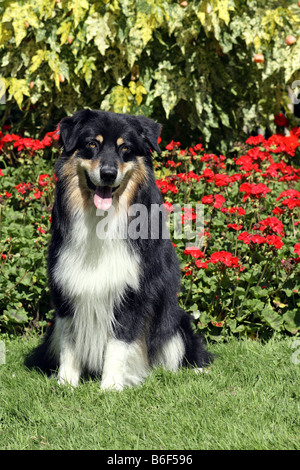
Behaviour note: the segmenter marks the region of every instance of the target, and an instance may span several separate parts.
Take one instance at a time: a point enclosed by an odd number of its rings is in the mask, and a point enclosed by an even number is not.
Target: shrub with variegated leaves
[[[93,0],[14,0],[0,2],[0,76],[6,88],[6,107],[2,106],[6,119],[16,120],[16,106],[22,109],[21,122],[16,123],[18,132],[25,126],[31,136],[43,137],[45,128],[56,123],[66,114],[85,107],[146,115],[164,123],[166,138],[181,140],[187,145],[201,137],[206,144],[223,152],[244,135],[245,125],[250,132],[260,126],[275,129],[272,116],[283,108],[290,113],[287,85],[298,79],[298,66],[300,59],[300,42],[297,38],[300,24],[300,9],[296,2],[279,2],[272,0],[192,0],[184,2],[169,0]],[[286,38],[292,35],[297,40],[286,44]]]

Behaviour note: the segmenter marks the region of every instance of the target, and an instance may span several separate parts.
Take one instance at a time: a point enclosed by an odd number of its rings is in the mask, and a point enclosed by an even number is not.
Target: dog
[[[76,387],[84,373],[101,377],[101,389],[121,390],[125,387],[140,384],[156,365],[170,371],[177,371],[180,366],[202,368],[212,362],[212,355],[206,350],[203,339],[193,332],[191,317],[179,307],[177,297],[180,286],[180,271],[178,259],[169,237],[163,235],[165,221],[161,213],[153,221],[151,207],[162,207],[163,200],[155,181],[152,159],[152,151],[160,152],[158,141],[162,126],[146,117],[85,109],[61,120],[59,142],[62,152],[56,166],[57,183],[52,216],[52,235],[48,256],[48,269],[50,288],[55,310],[54,320],[42,343],[30,356],[27,364],[49,372],[58,368],[58,382]],[[133,218],[133,208],[140,208],[140,217]]]

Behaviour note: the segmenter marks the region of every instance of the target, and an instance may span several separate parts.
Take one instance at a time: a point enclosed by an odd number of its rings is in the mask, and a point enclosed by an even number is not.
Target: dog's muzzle
[[[86,170],[85,172],[87,184],[90,190],[94,192],[93,201],[96,208],[101,210],[106,211],[112,206],[113,200],[113,196],[114,192],[118,189],[123,178],[121,174],[115,169],[111,167],[107,167],[103,166],[97,173],[94,172],[90,175]]]

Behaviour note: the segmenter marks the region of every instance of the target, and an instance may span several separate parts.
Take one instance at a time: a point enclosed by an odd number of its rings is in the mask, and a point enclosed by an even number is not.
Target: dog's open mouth
[[[118,186],[114,187],[108,186],[96,186],[91,180],[87,173],[86,174],[87,183],[88,187],[94,192],[93,202],[97,209],[100,209],[105,211],[109,209],[112,205],[112,200],[114,192],[120,187]]]

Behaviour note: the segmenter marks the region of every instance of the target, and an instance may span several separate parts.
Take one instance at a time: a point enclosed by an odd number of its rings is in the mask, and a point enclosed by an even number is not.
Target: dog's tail
[[[38,369],[49,374],[53,371],[58,367],[58,361],[57,356],[53,347],[54,323],[52,323],[48,329],[40,344],[25,357],[24,363],[27,368],[32,369]]]

